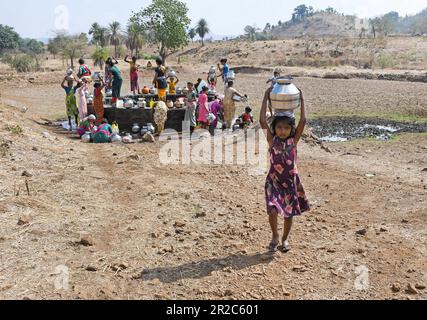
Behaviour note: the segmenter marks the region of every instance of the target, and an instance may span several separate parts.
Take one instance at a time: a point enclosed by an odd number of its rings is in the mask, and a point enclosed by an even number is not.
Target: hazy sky
[[[183,0],[188,4],[190,17],[193,24],[202,17],[206,18],[214,35],[237,35],[243,33],[244,26],[255,24],[259,27],[263,28],[267,22],[277,24],[278,20],[286,21],[290,19],[294,8],[300,4],[310,5],[317,9],[323,9],[329,6],[347,14],[356,14],[360,17],[370,17],[386,13],[393,10],[398,12],[402,15],[416,13],[427,7],[427,0],[297,0]],[[101,1],[89,0],[45,0],[41,1],[27,0],[18,0],[10,1],[2,0],[0,12],[0,23],[12,26],[21,36],[39,38],[50,37],[58,26],[69,26],[69,33],[87,32],[92,22],[106,23],[116,20],[125,25],[132,12],[148,5],[151,0],[128,0],[122,1],[105,0]]]

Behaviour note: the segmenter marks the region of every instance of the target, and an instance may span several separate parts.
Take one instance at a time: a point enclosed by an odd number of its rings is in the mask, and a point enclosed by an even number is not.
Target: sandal
[[[279,243],[275,243],[271,242],[268,247],[269,251],[272,252],[277,252],[279,248]]]
[[[287,253],[287,252],[291,251],[291,247],[288,240],[282,239],[282,243],[281,250],[283,253]]]

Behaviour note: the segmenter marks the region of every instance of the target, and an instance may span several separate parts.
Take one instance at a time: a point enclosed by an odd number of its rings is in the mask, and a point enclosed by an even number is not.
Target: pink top
[[[206,94],[205,93],[201,93],[199,96],[198,104],[199,106],[199,114],[198,121],[201,122],[206,123],[207,121],[207,116],[209,113],[208,102],[208,98]]]

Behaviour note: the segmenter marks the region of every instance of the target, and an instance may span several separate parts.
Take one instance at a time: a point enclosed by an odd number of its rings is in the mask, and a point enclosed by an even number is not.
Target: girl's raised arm
[[[299,89],[300,93],[301,105],[301,114],[300,119],[294,138],[295,143],[297,144],[301,138],[305,128],[307,121],[306,116],[305,103],[303,93],[301,89]]]
[[[260,123],[261,127],[265,132],[266,130],[266,137],[270,147],[271,148],[273,144],[273,136],[270,129],[268,125],[266,114],[269,97],[272,88],[268,88],[265,93],[261,109],[260,118]]]

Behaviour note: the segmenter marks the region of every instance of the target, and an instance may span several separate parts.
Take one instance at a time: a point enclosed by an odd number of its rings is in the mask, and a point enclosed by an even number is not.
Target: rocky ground
[[[162,144],[100,145],[83,144],[72,135],[47,125],[43,119],[54,119],[63,116],[63,94],[58,84],[46,77],[44,83],[22,82],[18,87],[12,83],[3,86],[0,118],[0,299],[348,299],[427,299],[426,241],[427,133],[408,133],[386,142],[363,139],[350,142],[327,144],[330,152],[308,142],[301,143],[299,152],[301,176],[313,208],[311,212],[296,220],[291,241],[294,250],[287,254],[268,254],[265,248],[271,238],[263,201],[265,175],[255,176],[248,174],[247,166],[229,165],[160,165],[159,154]],[[309,116],[321,117],[326,114],[352,115],[356,114],[426,119],[426,85],[421,83],[357,80],[330,80],[299,78],[296,83],[306,92]],[[243,75],[237,82],[238,89],[249,93],[251,104],[257,112],[266,79],[266,74]],[[183,68],[182,81],[198,77]],[[68,289],[61,280],[66,273],[69,277]]]

